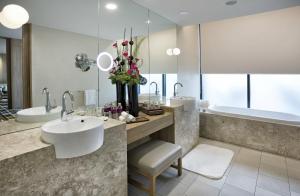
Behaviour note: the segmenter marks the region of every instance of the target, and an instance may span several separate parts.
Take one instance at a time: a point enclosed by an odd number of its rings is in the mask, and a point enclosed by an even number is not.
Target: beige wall
[[[175,56],[169,56],[166,54],[166,50],[170,48],[175,48],[176,46],[176,27],[162,31],[153,33],[150,33],[150,39],[149,37],[150,43],[150,68],[149,70],[148,43],[148,39],[145,39],[140,48],[140,58],[144,59],[144,64],[141,68],[142,73],[146,74],[150,72],[152,74],[173,73],[177,73],[177,60]]]
[[[45,104],[45,98],[42,94],[42,89],[47,86],[52,94],[52,98],[56,99],[58,105],[61,105],[61,97],[64,91],[68,89],[74,92],[76,101],[76,105],[82,105],[83,98],[82,94],[84,89],[97,89],[97,75],[98,69],[94,66],[89,72],[83,72],[74,66],[74,58],[77,53],[87,53],[90,58],[96,59],[97,53],[97,38],[74,33],[66,32],[34,25],[33,24],[32,31],[32,100],[33,106],[40,106]],[[115,100],[115,89],[108,79],[108,74],[100,71],[100,104]],[[102,50],[111,51],[112,40],[101,40],[100,42]]]
[[[199,36],[199,30],[198,25],[193,25],[191,26],[185,26],[177,28],[177,46],[181,49],[181,53],[178,57],[178,82],[182,83],[184,87],[179,89],[179,95],[192,96],[198,98],[200,97],[200,59]]]
[[[231,19],[208,23],[201,25],[202,59],[202,69],[204,73],[292,73],[300,73],[300,6],[286,9]]]

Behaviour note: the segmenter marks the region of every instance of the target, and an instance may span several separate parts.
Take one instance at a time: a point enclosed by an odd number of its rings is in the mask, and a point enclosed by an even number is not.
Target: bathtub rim
[[[249,120],[263,122],[275,124],[278,124],[287,126],[300,127],[300,122],[298,121],[288,121],[284,120],[274,119],[263,117],[258,117],[246,115],[240,114],[236,114],[227,112],[223,112],[210,109],[210,108],[214,106],[210,106],[210,107],[203,109],[203,107],[200,111],[200,113],[204,113],[208,114],[219,115],[227,117],[237,118],[247,120]],[[220,106],[223,107],[231,107],[229,106]],[[249,109],[247,108],[240,108],[243,109]],[[261,110],[264,111],[268,111],[266,110]],[[238,107],[234,107],[232,108],[236,108]],[[269,111],[267,112],[271,112],[273,111]],[[289,114],[288,112],[287,114]],[[294,122],[296,123],[293,123]]]

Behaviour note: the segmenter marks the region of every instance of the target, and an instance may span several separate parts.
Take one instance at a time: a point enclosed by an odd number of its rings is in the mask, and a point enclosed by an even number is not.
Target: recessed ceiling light
[[[237,0],[230,0],[225,3],[227,6],[231,6],[237,4]]]
[[[106,9],[111,10],[116,10],[117,8],[117,4],[113,3],[107,3],[105,6]]]
[[[151,20],[147,20],[146,23],[149,24],[151,23]]]
[[[182,15],[188,15],[190,13],[187,11],[180,11],[179,14]]]

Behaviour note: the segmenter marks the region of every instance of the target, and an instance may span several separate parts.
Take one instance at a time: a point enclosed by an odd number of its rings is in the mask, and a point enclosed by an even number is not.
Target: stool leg
[[[178,161],[178,169],[177,167],[178,172],[178,176],[181,176],[182,174],[182,158],[179,158]]]
[[[152,176],[149,180],[150,180],[149,195],[151,196],[155,196],[156,192],[156,177]]]

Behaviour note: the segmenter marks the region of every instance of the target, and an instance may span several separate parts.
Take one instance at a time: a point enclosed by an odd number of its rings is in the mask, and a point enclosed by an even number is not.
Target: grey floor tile
[[[182,184],[191,185],[196,179],[199,175],[189,171],[185,170],[186,174],[180,181]]]
[[[173,180],[172,180],[166,183],[159,189],[158,188],[158,193],[161,195],[168,195],[172,193],[172,191],[176,189],[177,191],[182,187],[184,187],[180,185],[182,185],[179,181]],[[187,187],[188,185],[183,185],[185,186]]]
[[[238,162],[233,163],[233,165],[231,169],[231,172],[236,173],[238,173],[242,175],[254,178],[257,178],[258,174],[258,167],[256,167],[250,164],[240,162],[236,161]]]
[[[282,196],[278,194],[277,194],[261,188],[257,187],[256,189],[255,196]]]
[[[267,190],[280,195],[285,196],[290,196],[289,188],[289,184],[287,182],[283,181],[277,179],[262,175],[259,175],[257,182],[257,187]]]
[[[233,186],[229,185],[225,183],[220,193],[220,196],[254,196],[254,194]]]
[[[226,180],[226,183],[244,190],[246,191],[254,194],[255,190],[256,182],[256,178],[249,177],[241,174],[237,172],[231,171],[228,176]]]
[[[220,191],[218,188],[208,185],[198,180],[196,180],[188,189],[185,195],[188,196],[218,196]]]
[[[217,180],[213,179],[210,179],[206,177],[198,175],[200,176],[197,177],[197,181],[200,181],[208,185],[212,186],[216,188],[221,189],[225,182],[227,176],[225,176],[222,178]]]
[[[291,196],[300,196],[300,194],[299,193],[291,192]]]
[[[273,164],[266,163],[262,163],[260,167],[259,172],[260,174],[274,178],[284,181],[288,182],[288,172],[286,168],[276,166]]]
[[[266,164],[278,167],[279,168],[286,169],[286,162],[285,157],[277,155],[264,152],[262,152],[261,161],[262,164]]]
[[[292,192],[300,194],[300,180],[299,179],[295,179],[291,178],[289,180],[290,185],[290,189]]]

